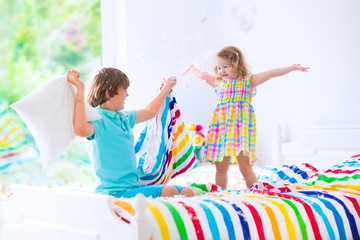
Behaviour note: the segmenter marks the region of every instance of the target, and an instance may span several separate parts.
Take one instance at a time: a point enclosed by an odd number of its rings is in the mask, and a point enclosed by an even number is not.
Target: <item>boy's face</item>
[[[130,95],[127,92],[127,90],[122,88],[119,88],[116,95],[115,95],[108,100],[112,106],[115,110],[115,111],[119,111],[124,109],[125,103],[125,99]]]
[[[232,69],[230,64],[230,60],[218,57],[216,59],[216,64],[218,72],[218,75],[225,80],[229,80],[237,77]]]

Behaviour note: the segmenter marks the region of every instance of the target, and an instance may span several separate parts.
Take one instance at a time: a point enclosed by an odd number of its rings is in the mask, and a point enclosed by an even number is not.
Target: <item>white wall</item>
[[[213,67],[213,56],[218,49],[226,45],[237,45],[245,55],[253,73],[259,72],[296,63],[300,63],[311,68],[308,73],[297,72],[269,81],[258,87],[258,94],[253,100],[257,121],[257,152],[260,164],[271,164],[272,144],[278,125],[286,129],[288,141],[295,138],[304,126],[315,125],[360,125],[360,84],[358,71],[360,54],[360,16],[357,12],[360,8],[360,0],[306,0],[299,2],[283,0],[259,1],[229,0],[225,1],[207,0],[143,0],[119,1],[102,0],[102,10],[112,4],[111,10],[103,20],[103,30],[108,38],[116,37],[117,41],[107,41],[106,37],[102,38],[105,51],[102,59],[108,65],[114,65],[125,71],[131,79],[130,94],[126,104],[128,109],[135,109],[145,106],[155,94],[157,87],[164,76],[179,75],[184,68],[193,62],[203,69],[211,72]],[[193,76],[178,77],[178,83],[174,90],[185,121],[207,126],[216,100],[215,91]]]

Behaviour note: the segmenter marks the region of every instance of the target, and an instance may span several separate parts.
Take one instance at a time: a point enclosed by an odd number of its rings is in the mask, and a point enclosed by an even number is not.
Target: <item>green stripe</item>
[[[173,218],[179,233],[181,239],[187,240],[188,238],[188,237],[185,226],[183,220],[180,215],[176,208],[169,203],[165,201],[159,199],[159,201],[163,203],[169,210],[172,215]]]
[[[279,197],[270,196],[266,196],[269,198],[274,199],[280,199],[283,201],[293,209],[297,219],[299,223],[299,225],[301,232],[303,240],[308,240],[308,234],[306,228],[307,230],[307,227],[304,220],[301,215],[301,214],[295,204],[290,200]]]
[[[189,186],[194,187],[195,187],[200,189],[205,192],[208,192],[206,185],[207,184],[198,184],[194,183]]]
[[[186,161],[193,152],[193,147],[191,144],[190,147],[186,153],[177,161],[173,163],[173,165],[172,169],[175,169],[179,166]]]
[[[301,214],[295,204],[290,201],[291,200],[285,199],[281,199],[285,202],[294,210],[296,216],[299,223],[302,236],[303,240],[308,240],[308,236],[306,223],[305,222],[301,215]]]
[[[319,181],[320,180],[324,181],[328,183],[331,183],[335,181],[348,181],[350,179],[360,179],[360,174],[354,174],[356,175],[341,177],[343,178],[332,177],[328,177],[325,175],[320,175],[317,180]]]
[[[355,174],[351,176],[346,176],[341,178],[333,177],[327,177],[326,175],[322,174],[321,176],[320,174],[316,180],[311,182],[312,183],[306,183],[306,185],[314,185],[319,181],[323,181],[327,183],[331,183],[335,181],[347,182],[348,181],[351,179],[358,180],[360,179],[360,174]]]

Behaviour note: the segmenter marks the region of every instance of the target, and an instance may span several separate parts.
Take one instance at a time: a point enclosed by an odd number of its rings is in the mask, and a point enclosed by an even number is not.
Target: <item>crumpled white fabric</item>
[[[40,153],[40,157],[43,165],[43,170],[47,170],[50,165],[64,153],[76,136],[73,127],[74,108],[76,93],[76,89],[72,84],[67,81],[66,74],[52,79],[17,102],[13,103],[11,106],[18,114],[27,126],[33,137]],[[92,121],[102,118],[94,109],[85,103],[86,117],[88,121]]]

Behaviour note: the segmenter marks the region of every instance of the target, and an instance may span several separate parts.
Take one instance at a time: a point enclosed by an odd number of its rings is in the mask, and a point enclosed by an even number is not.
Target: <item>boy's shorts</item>
[[[120,197],[128,198],[135,197],[138,193],[142,193],[145,197],[154,197],[152,198],[160,197],[161,193],[162,190],[165,185],[145,185],[140,187],[132,189],[122,191],[109,194],[117,198],[122,198]],[[185,187],[174,185],[169,185],[167,186],[172,186],[176,188],[180,194],[181,190]]]

